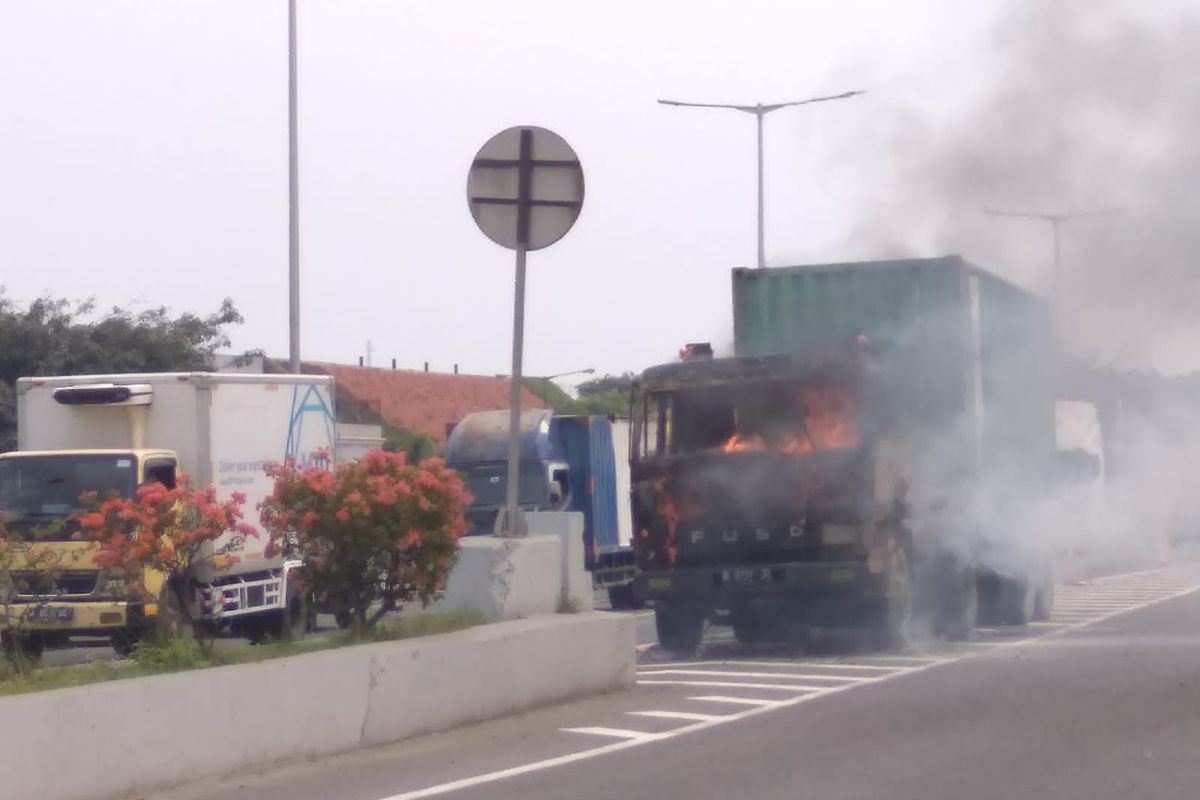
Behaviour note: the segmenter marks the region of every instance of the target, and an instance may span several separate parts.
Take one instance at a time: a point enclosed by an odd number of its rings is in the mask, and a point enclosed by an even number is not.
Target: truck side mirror
[[[569,469],[555,469],[552,473],[549,494],[549,500],[552,507],[557,508],[565,504],[569,491]]]

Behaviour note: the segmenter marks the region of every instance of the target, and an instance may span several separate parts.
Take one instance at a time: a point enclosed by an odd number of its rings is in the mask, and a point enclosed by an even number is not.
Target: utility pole
[[[864,90],[854,90],[835,95],[815,97],[802,100],[771,104],[758,103],[753,105],[723,104],[686,102],[660,99],[657,103],[679,107],[714,108],[730,109],[755,115],[757,132],[757,267],[762,268],[766,267],[765,250],[764,217],[764,118],[766,114],[787,107],[844,99],[863,94]]]
[[[1053,340],[1056,353],[1061,353],[1061,292],[1062,288],[1061,265],[1061,226],[1066,223],[1080,219],[1123,213],[1124,209],[1118,208],[1102,208],[1083,212],[1067,213],[1040,213],[985,209],[985,213],[992,216],[1017,218],[1044,222],[1050,224],[1052,236],[1052,300]]]
[[[298,126],[297,53],[296,0],[288,0],[288,122],[289,144],[289,322],[289,360],[291,373],[301,373],[300,335],[299,250]]]

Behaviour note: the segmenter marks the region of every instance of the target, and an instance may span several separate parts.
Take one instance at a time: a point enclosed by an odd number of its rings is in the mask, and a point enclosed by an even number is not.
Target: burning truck
[[[1054,467],[1055,436],[1050,319],[1041,300],[953,256],[949,258],[734,271],[735,357],[715,359],[706,344],[686,347],[679,362],[649,368],[639,379],[634,400],[632,492],[638,597],[654,601],[659,640],[669,650],[687,654],[699,645],[705,620],[729,621],[738,641],[803,640],[814,627],[866,627],[885,645],[903,642],[918,623],[947,638],[967,638],[981,613],[998,622],[1023,623],[1049,613],[1053,581],[1036,511],[1045,500]]]

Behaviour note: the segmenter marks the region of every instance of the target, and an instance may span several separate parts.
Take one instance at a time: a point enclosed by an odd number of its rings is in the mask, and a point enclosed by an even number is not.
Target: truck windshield
[[[798,454],[821,450],[857,447],[859,440],[859,420],[857,396],[851,386],[833,383],[822,384],[787,381],[769,381],[713,387],[691,388],[651,393],[645,396],[641,411],[642,421],[637,449],[644,458],[709,451],[740,452],[769,451]]]
[[[79,497],[88,491],[97,491],[102,497],[115,493],[122,496],[131,496],[136,488],[137,465],[133,455],[56,455],[0,459],[0,511],[6,519],[16,522],[49,523],[64,519],[84,509]]]
[[[503,506],[506,501],[506,488],[507,466],[506,462],[487,462],[483,463],[463,465],[455,468],[462,476],[467,490],[473,498],[472,508]],[[519,504],[525,506],[531,505],[542,506],[547,499],[545,469],[541,463],[522,463],[519,484]]]

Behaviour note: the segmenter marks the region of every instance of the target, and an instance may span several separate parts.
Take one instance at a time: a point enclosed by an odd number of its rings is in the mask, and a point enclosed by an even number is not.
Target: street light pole
[[[543,402],[549,409],[548,394],[550,381],[555,378],[585,374],[594,374],[595,368],[585,368],[587,369],[576,370],[549,375],[543,377],[543,394],[542,396]]]
[[[864,90],[854,90],[835,95],[814,97],[802,100],[771,104],[758,103],[753,105],[698,103],[659,99],[658,104],[680,107],[729,109],[752,114],[756,116],[757,140],[757,267],[762,268],[766,267],[765,252],[764,211],[764,119],[765,115],[782,108],[850,98],[864,93]]]
[[[762,269],[766,264],[765,256],[764,211],[764,116],[763,106],[760,102],[756,107],[757,145],[757,268]]]
[[[298,112],[296,0],[288,0],[288,120],[289,142],[289,357],[291,373],[301,373],[300,336],[299,253],[299,195],[298,172]]]
[[[1062,287],[1061,268],[1061,226],[1066,223],[1080,219],[1122,213],[1125,209],[1117,208],[1104,208],[1074,213],[1038,213],[985,209],[985,213],[992,216],[1016,218],[1045,222],[1051,226],[1052,238],[1052,296],[1051,303],[1054,347],[1056,352],[1061,352],[1061,291]]]

